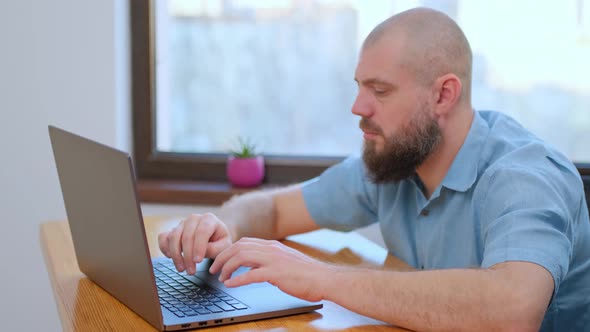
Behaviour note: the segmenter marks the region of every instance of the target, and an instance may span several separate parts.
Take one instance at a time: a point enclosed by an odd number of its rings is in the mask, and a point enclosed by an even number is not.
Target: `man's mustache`
[[[382,129],[376,124],[369,119],[364,117],[363,116],[359,122],[359,127],[361,130],[369,132],[378,134],[382,134]]]

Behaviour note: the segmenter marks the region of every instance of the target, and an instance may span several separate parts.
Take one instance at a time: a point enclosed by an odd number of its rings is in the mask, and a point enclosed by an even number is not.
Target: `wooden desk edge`
[[[52,290],[57,304],[63,330],[75,329],[79,327],[76,322],[72,320],[74,314],[68,310],[67,299],[63,298],[59,291],[63,287],[67,287],[68,284],[62,284],[65,280],[59,280],[59,273],[58,268],[55,264],[56,258],[60,255],[58,246],[52,246],[50,242],[52,238],[64,236],[69,237],[66,241],[70,243],[64,246],[69,246],[71,243],[71,235],[68,231],[67,221],[52,221],[40,225],[40,241],[42,245],[43,254],[52,286]],[[342,330],[374,330],[401,331],[401,329],[393,326],[383,325],[367,317],[359,319],[352,319],[352,321],[364,323],[361,325],[342,326]],[[330,315],[325,317],[328,321],[339,320],[338,315],[345,314],[346,320],[351,319],[346,313],[347,310],[335,304],[325,302],[324,309],[320,312],[326,314],[330,311]],[[385,250],[367,239],[358,235],[363,239],[355,242],[361,246],[360,250],[365,251],[372,248],[381,248],[381,253]],[[147,223],[157,223],[171,218],[159,217],[148,218],[143,222]],[[69,261],[69,257],[64,257],[68,266],[75,267],[81,278],[85,278],[78,269],[77,263]],[[336,256],[345,258],[352,253],[354,256],[354,250],[341,253],[342,250],[337,250]],[[296,236],[294,240],[290,239],[287,241],[293,241],[297,244],[303,243],[298,241]],[[315,330],[324,330],[325,328],[317,328],[317,326],[309,328]],[[244,325],[244,328],[251,329],[252,325]],[[311,248],[312,251],[317,250],[321,251],[323,249]],[[72,251],[73,258],[75,261],[75,253]],[[348,250],[348,246],[343,247]],[[304,242],[302,245],[307,246]],[[350,313],[354,316],[358,315]]]
[[[48,232],[49,227],[55,227],[57,224],[64,223],[64,221],[52,221],[45,223],[41,224],[39,230],[39,234],[42,252],[45,264],[47,268],[47,272],[51,285],[53,295],[57,306],[57,310],[60,317],[60,322],[63,330],[63,323],[68,318],[66,309],[64,303],[60,301],[60,297],[56,287],[58,284],[56,277],[56,268],[53,262],[50,258],[50,253],[51,249],[48,243],[49,236]]]

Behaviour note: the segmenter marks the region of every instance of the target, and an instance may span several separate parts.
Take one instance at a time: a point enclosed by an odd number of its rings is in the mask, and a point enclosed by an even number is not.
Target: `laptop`
[[[213,275],[208,272],[211,261],[205,260],[197,265],[197,273],[193,275],[177,272],[171,260],[164,257],[151,259],[137,194],[133,162],[128,154],[50,125],[49,133],[78,264],[81,271],[90,279],[159,330],[167,331],[208,327],[308,312],[322,308],[322,304],[304,301],[288,295],[269,283],[258,283],[235,288],[227,288]],[[240,274],[248,271],[244,266],[234,273]]]

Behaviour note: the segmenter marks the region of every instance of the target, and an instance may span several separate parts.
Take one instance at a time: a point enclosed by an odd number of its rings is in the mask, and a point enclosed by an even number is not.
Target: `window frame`
[[[132,120],[134,159],[138,181],[161,179],[199,181],[222,183],[227,183],[225,171],[227,154],[197,153],[178,153],[157,151],[156,142],[156,130],[155,57],[154,5],[152,0],[130,0],[131,62]],[[317,176],[326,169],[344,159],[346,157],[324,157],[264,155],[266,172],[264,183],[274,185],[300,182]],[[590,162],[588,163],[574,163],[581,175],[590,175]]]
[[[225,170],[227,159],[227,154],[217,153],[182,153],[157,151],[156,142],[156,130],[155,55],[154,7],[153,0],[130,0],[131,40],[132,104],[133,139],[134,157],[138,179],[180,179],[217,182],[227,182]],[[265,163],[265,175],[264,184],[281,184],[301,182],[319,175],[328,167],[341,161],[345,157],[331,157],[264,155]]]

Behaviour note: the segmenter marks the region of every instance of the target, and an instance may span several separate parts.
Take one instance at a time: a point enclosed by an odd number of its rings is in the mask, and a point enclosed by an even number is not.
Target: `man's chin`
[[[362,157],[367,174],[371,181],[376,184],[397,183],[410,177],[415,171],[414,164],[405,162],[404,159],[399,156],[391,155],[384,155],[374,150],[374,147],[370,146],[365,146]]]
[[[365,140],[364,142],[363,151],[364,153],[374,155],[372,156],[380,157],[384,150],[384,142],[376,140]]]

